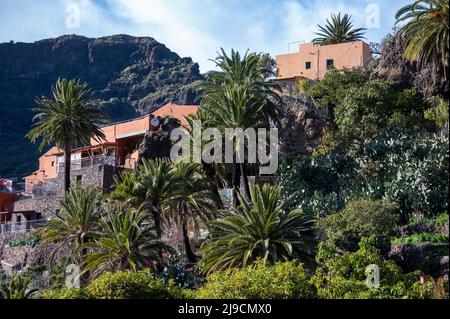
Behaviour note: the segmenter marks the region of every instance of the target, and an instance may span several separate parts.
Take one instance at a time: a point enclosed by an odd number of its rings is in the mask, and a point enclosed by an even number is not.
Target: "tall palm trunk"
[[[71,147],[70,143],[67,139],[65,142],[64,149],[64,158],[65,156],[64,163],[64,188],[66,195],[69,190],[71,183],[70,179],[71,165]]]
[[[157,235],[157,238],[160,239],[162,235],[162,227],[161,214],[161,210],[159,207],[152,205],[151,210],[154,221],[154,224]]]
[[[190,242],[188,228],[188,219],[186,215],[188,213],[184,210],[188,208],[185,207],[183,212],[182,215],[182,230],[184,243],[187,260],[191,263],[195,263],[197,261],[197,257],[193,251]]]
[[[214,203],[215,201],[216,207],[221,210],[224,206],[220,196],[219,189],[219,183],[217,179],[217,175],[213,165],[211,164],[202,163],[202,166],[204,171],[206,175],[212,182],[214,187],[212,188],[213,198]]]
[[[250,196],[250,191],[248,178],[244,163],[240,163],[240,166],[241,174],[244,186],[245,196],[248,200]]]

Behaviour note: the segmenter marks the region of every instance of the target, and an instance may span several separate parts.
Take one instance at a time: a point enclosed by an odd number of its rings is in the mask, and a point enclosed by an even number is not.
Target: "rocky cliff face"
[[[0,43],[0,176],[22,176],[30,173],[37,168],[38,150],[24,136],[30,127],[33,114],[28,110],[34,106],[34,101],[37,96],[49,95],[51,86],[59,78],[78,78],[88,83],[91,89],[90,98],[95,99],[110,116],[112,121],[127,119],[150,112],[171,101],[178,104],[196,104],[198,95],[194,87],[196,81],[202,80],[198,65],[189,58],[182,58],[152,38],[121,35],[98,38],[89,38],[73,35],[38,41],[34,43]]]

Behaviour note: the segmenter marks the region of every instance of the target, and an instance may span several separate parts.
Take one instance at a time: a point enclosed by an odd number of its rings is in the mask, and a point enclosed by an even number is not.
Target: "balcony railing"
[[[80,169],[88,168],[96,166],[105,165],[116,166],[116,161],[117,157],[110,155],[112,156],[100,155],[102,156],[89,157],[75,160],[71,160],[71,171],[82,170]],[[60,163],[57,168],[57,173],[63,172],[64,170],[65,165],[64,163]]]
[[[24,232],[28,232],[37,229],[41,228],[47,221],[46,219],[40,219],[36,220],[22,222],[14,223],[4,223],[0,224],[0,234],[17,233]]]

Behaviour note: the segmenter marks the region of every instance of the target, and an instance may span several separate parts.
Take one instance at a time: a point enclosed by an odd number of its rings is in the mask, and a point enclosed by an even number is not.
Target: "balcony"
[[[116,156],[110,155],[109,156],[105,155],[100,155],[102,156],[88,157],[71,161],[71,171],[75,171],[87,168],[104,165],[114,166],[118,166],[118,159]],[[59,163],[57,167],[57,173],[59,173],[64,172],[65,164],[63,163]]]
[[[36,220],[26,221],[22,222],[10,223],[1,223],[0,226],[0,234],[10,234],[15,233],[30,232],[30,231],[38,229],[45,225],[47,221],[46,219],[38,219]]]

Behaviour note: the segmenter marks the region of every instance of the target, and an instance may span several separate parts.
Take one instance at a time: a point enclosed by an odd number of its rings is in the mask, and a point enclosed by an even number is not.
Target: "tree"
[[[200,263],[203,271],[207,273],[234,267],[243,267],[254,262],[258,257],[271,264],[281,260],[287,261],[295,258],[306,259],[312,252],[313,237],[311,232],[315,221],[299,209],[290,209],[293,197],[283,199],[281,187],[266,184],[261,187],[257,186],[250,186],[251,200],[247,201],[240,195],[241,205],[231,214],[210,223],[211,229],[210,238],[203,244],[202,249],[204,256]]]
[[[365,28],[358,28],[354,29],[353,24],[351,20],[351,15],[345,14],[342,18],[340,13],[336,14],[338,15],[332,14],[331,17],[331,21],[327,19],[325,26],[318,25],[320,31],[315,33],[320,37],[313,39],[314,45],[320,46],[343,43],[358,41],[364,39],[364,34]]]
[[[199,231],[199,220],[206,224],[211,218],[210,212],[213,208],[212,201],[211,185],[203,177],[199,172],[200,164],[194,163],[186,163],[182,161],[178,161],[174,163],[173,173],[176,183],[173,194],[168,200],[168,204],[167,215],[176,221],[181,226],[187,258],[189,262],[197,262],[197,257],[190,246],[188,223],[190,220],[195,229]]]
[[[38,292],[38,289],[30,289],[29,287],[32,279],[28,277],[24,277],[19,274],[14,274],[10,280],[6,282],[0,283],[0,299],[28,299]]]
[[[27,137],[34,143],[37,139],[42,138],[39,148],[42,150],[46,145],[55,143],[58,148],[64,150],[65,160],[64,159],[65,192],[69,190],[70,186],[71,152],[73,147],[81,145],[86,145],[90,144],[91,137],[98,142],[106,138],[99,125],[100,122],[106,119],[106,115],[98,108],[91,105],[85,101],[85,97],[88,91],[87,84],[79,81],[62,79],[58,79],[55,86],[52,89],[52,98],[44,97],[36,100],[37,107],[31,110],[38,113],[32,118],[35,123],[33,128],[27,133]]]
[[[160,252],[165,249],[170,251],[170,247],[161,242],[154,229],[148,227],[144,223],[148,218],[147,214],[141,212],[133,209],[120,209],[117,211],[108,210],[106,215],[102,217],[99,223],[101,234],[95,241],[85,244],[83,248],[92,248],[92,252],[87,255],[85,265],[85,270],[95,270],[92,276],[96,276],[104,271],[132,270],[135,271],[151,266],[155,266],[154,262],[161,260]]]
[[[164,202],[170,196],[173,185],[173,177],[171,163],[165,159],[157,159],[155,160],[144,160],[137,171],[131,171],[123,173],[120,179],[116,180],[116,186],[110,197],[113,199],[124,201],[137,209],[142,208],[153,216],[156,231],[158,238],[161,238],[162,232],[162,206]]]
[[[52,218],[47,223],[43,233],[43,241],[51,243],[55,242],[59,243],[53,253],[54,254],[64,247],[68,246],[72,248],[73,255],[75,255],[79,248],[84,244],[94,239],[98,234],[98,223],[101,213],[100,200],[101,202],[101,194],[99,190],[92,188],[88,188],[72,187],[67,194],[65,200],[61,202],[61,209],[52,214]],[[82,259],[87,251],[82,249]]]
[[[447,79],[447,75],[449,52],[449,0],[417,0],[412,4],[402,7],[396,14],[397,23],[407,22],[400,30],[400,32],[405,42],[405,46],[404,57],[411,61],[417,61],[419,68],[429,65],[439,66],[444,73],[444,78]]]

